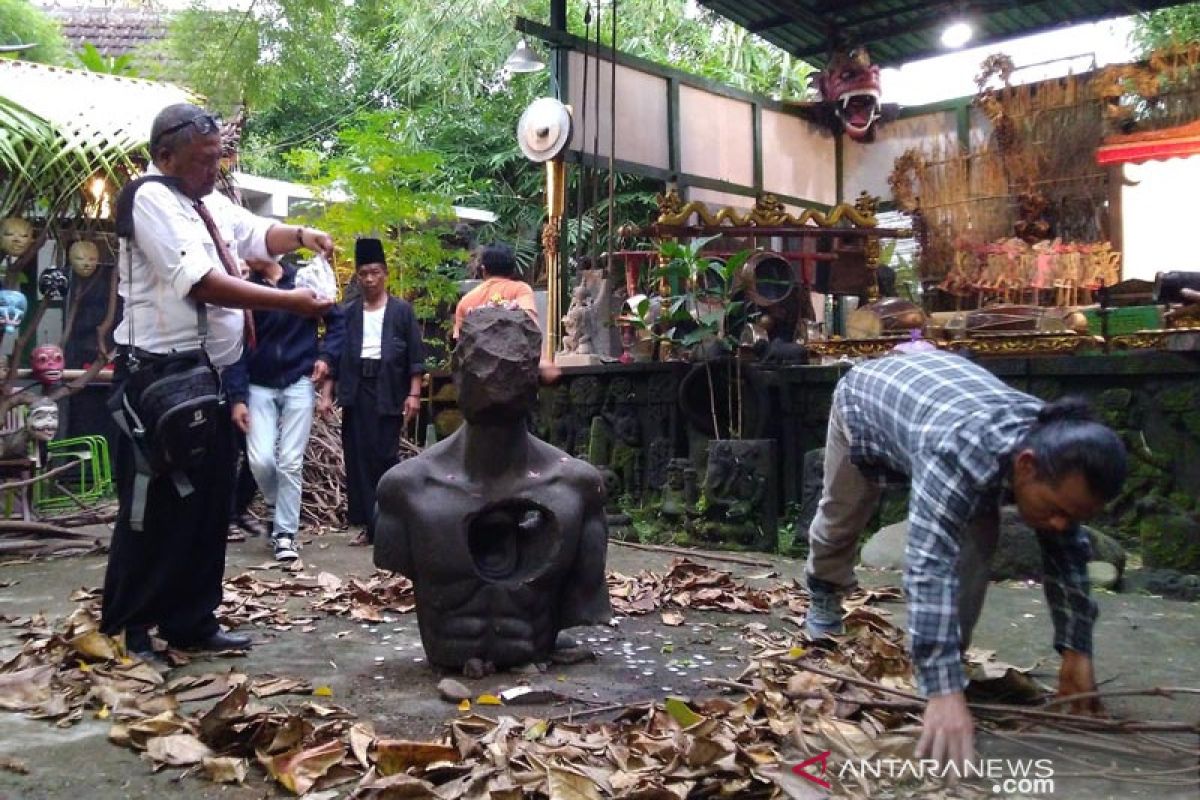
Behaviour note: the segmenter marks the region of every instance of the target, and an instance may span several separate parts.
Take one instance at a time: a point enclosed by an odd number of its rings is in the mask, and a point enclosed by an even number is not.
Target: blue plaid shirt
[[[849,431],[852,462],[867,474],[899,473],[912,478],[904,583],[909,609],[908,627],[919,690],[928,697],[960,691],[965,685],[958,614],[957,541],[978,506],[1001,495],[1008,480],[1010,456],[1036,418],[1043,401],[1009,387],[985,369],[953,354],[935,352],[887,357],[855,367],[838,384],[833,401]],[[1067,533],[1038,532],[1045,574],[1044,588],[1055,630],[1054,647],[1090,654],[1097,608],[1090,594],[1086,568],[1091,543],[1079,526]]]

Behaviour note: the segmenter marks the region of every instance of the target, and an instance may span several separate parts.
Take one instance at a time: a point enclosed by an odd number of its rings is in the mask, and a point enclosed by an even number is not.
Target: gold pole
[[[547,317],[545,321],[544,358],[552,361],[559,346],[562,311],[561,306],[562,282],[562,260],[560,248],[560,238],[563,214],[565,209],[566,171],[565,161],[560,158],[548,161],[546,165],[546,197],[548,217],[542,233],[542,242],[547,268]]]

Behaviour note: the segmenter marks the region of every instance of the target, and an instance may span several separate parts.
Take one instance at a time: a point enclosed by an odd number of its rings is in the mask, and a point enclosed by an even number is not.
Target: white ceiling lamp
[[[521,39],[517,46],[507,59],[503,68],[510,73],[528,73],[540,71],[545,68],[546,63],[534,50],[527,45],[526,40]]]
[[[974,31],[971,25],[967,22],[963,20],[958,20],[949,24],[943,31],[941,35],[941,44],[948,49],[957,49],[961,48],[973,39]]]

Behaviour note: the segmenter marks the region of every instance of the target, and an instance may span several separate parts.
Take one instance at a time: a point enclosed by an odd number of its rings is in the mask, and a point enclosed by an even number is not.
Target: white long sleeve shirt
[[[124,314],[114,333],[115,342],[159,354],[198,347],[197,305],[187,294],[210,270],[224,271],[216,247],[190,198],[161,183],[146,183],[137,192],[133,212],[135,231],[132,247],[132,283],[123,240],[119,265],[119,293],[124,302]],[[234,259],[269,258],[265,235],[275,221],[256,216],[215,191],[203,199]],[[215,366],[222,367],[236,362],[242,353],[244,311],[208,305],[206,350]],[[161,174],[152,164],[146,174]]]

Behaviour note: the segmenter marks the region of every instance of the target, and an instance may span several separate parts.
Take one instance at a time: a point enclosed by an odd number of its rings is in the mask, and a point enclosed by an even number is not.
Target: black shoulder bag
[[[200,347],[160,355],[139,351],[136,346],[133,314],[129,319],[130,340],[127,358],[128,376],[113,410],[117,425],[133,440],[137,466],[131,524],[134,530],[141,530],[149,478],[169,474],[182,498],[195,490],[185,473],[203,464],[215,444],[221,415],[228,415],[219,377],[205,349],[207,334],[206,304],[199,302],[197,306],[197,325]],[[174,180],[163,176],[144,176],[126,185],[118,198],[116,232],[125,242],[125,256],[129,282],[132,288],[133,199],[140,186],[152,181],[175,185]]]

